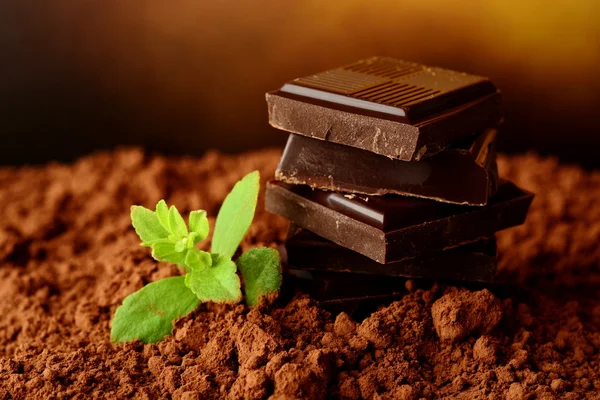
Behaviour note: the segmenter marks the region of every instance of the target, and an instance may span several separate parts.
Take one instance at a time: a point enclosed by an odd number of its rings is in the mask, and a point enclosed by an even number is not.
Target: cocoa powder
[[[236,180],[249,171],[259,168],[264,180],[272,175],[281,152],[273,149],[230,157],[212,151],[201,159],[152,157],[135,148],[94,154],[71,165],[51,164],[44,167],[0,168],[0,341],[0,398],[172,398],[176,399],[237,398],[257,399],[274,398],[417,399],[421,398],[556,399],[599,399],[600,387],[600,245],[600,172],[589,172],[532,154],[499,159],[501,174],[537,194],[525,225],[498,234],[501,284],[481,286],[436,283],[432,286],[417,280],[406,282],[410,291],[404,297],[358,322],[345,314],[331,315],[300,292],[289,302],[266,302],[253,310],[241,305],[202,304],[194,313],[178,321],[172,336],[153,346],[134,343],[116,346],[109,343],[110,319],[123,298],[149,282],[179,273],[176,267],[153,261],[146,248],[141,248],[129,221],[129,205],[140,204],[151,207],[162,197],[185,213],[195,209],[207,209],[212,223],[222,200]],[[242,248],[278,245],[283,238],[287,222],[264,212],[261,206]]]

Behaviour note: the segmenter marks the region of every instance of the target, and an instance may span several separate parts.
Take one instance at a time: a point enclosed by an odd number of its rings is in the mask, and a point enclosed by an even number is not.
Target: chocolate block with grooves
[[[431,156],[461,140],[472,136],[486,128],[494,127],[502,122],[501,100],[499,92],[487,78],[388,58],[375,57],[346,66],[289,82],[279,89],[266,94],[269,112],[269,122],[275,127],[289,132],[359,148],[391,158],[407,161],[414,161]]]
[[[383,264],[408,258],[434,251],[443,250],[491,236],[498,231],[524,222],[533,194],[523,191],[510,182],[503,182],[487,206],[481,207],[460,206],[394,195],[365,197],[345,195],[341,193],[315,190],[303,185],[291,185],[271,180],[267,185],[265,205],[268,211],[281,216],[310,231],[341,246],[348,248]]]

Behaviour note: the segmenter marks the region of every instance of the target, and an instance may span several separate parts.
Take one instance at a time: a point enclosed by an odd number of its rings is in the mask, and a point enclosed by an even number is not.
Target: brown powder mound
[[[159,398],[192,399],[221,398],[272,399],[334,397],[352,399],[486,398],[491,399],[599,399],[600,387],[600,172],[587,173],[576,167],[559,165],[556,160],[530,155],[499,159],[504,176],[537,193],[526,225],[499,234],[501,284],[486,287],[434,285],[411,281],[406,296],[359,322],[344,314],[332,316],[300,293],[286,304],[263,305],[257,308],[203,304],[191,315],[178,321],[173,335],[155,346],[136,343],[114,346],[109,342],[110,318],[124,297],[152,281],[178,273],[178,268],[152,260],[147,249],[141,248],[129,221],[129,205],[140,204],[151,207],[162,197],[185,213],[201,207],[214,217],[222,200],[235,181],[254,168],[260,170],[264,180],[272,175],[280,154],[276,149],[230,157],[211,152],[201,159],[150,157],[135,149],[92,155],[72,165],[0,169],[0,365],[0,399],[61,398]],[[286,222],[260,210],[242,248],[278,244],[284,235]]]

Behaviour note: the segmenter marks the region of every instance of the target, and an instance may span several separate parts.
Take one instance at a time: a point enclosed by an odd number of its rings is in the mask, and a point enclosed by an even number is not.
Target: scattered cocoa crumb
[[[474,398],[503,399],[592,399],[600,393],[600,299],[597,295],[600,275],[600,173],[560,164],[554,159],[530,155],[499,158],[501,174],[537,194],[525,225],[498,234],[501,284],[480,287],[439,284],[429,287],[418,280],[407,282],[408,295],[358,322],[346,314],[330,315],[301,293],[287,303],[269,301],[252,310],[242,305],[202,304],[194,313],[178,321],[173,335],[158,344],[131,343],[115,346],[109,342],[110,320],[124,297],[151,281],[179,273],[176,267],[153,261],[146,248],[141,248],[128,218],[131,203],[151,207],[162,197],[185,213],[200,208],[208,210],[211,224],[225,195],[243,174],[258,168],[265,182],[273,173],[281,152],[275,149],[229,157],[212,151],[200,159],[148,156],[135,148],[94,154],[71,165],[51,164],[42,167],[0,168],[0,294],[0,397],[17,399],[74,398],[274,399],[295,398],[393,399]],[[285,233],[286,221],[268,214],[260,207],[242,249],[280,244]]]
[[[459,341],[469,334],[473,332],[480,334],[485,334],[491,332],[498,324],[502,317],[502,309],[499,302],[489,290],[483,289],[482,291],[472,292],[465,290],[447,294],[436,301],[432,306],[432,316],[434,326],[441,340]]]

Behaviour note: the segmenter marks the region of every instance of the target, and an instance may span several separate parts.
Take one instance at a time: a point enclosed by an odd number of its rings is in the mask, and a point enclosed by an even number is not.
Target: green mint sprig
[[[170,277],[151,283],[125,298],[122,305],[118,307],[112,322],[111,341],[124,342],[138,339],[146,343],[156,343],[173,331],[173,321],[190,313],[202,302],[234,303],[242,299],[241,284],[238,269],[243,277],[246,303],[250,306],[257,305],[262,296],[279,290],[282,280],[279,253],[271,248],[254,248],[243,254],[234,262],[232,258],[250,226],[254,216],[258,197],[260,178],[258,171],[253,171],[237,183],[225,199],[217,216],[210,253],[197,249],[196,244],[207,238],[209,233],[209,226],[206,212],[202,210],[192,211],[189,216],[187,225],[175,206],[168,207],[164,200],[158,202],[155,211],[139,206],[132,206],[131,219],[136,232],[142,241],[141,245],[151,247],[153,259],[176,264],[186,272],[185,276]]]
[[[205,265],[210,266],[211,258],[209,253],[198,250],[195,245],[206,238],[209,232],[208,220],[205,211],[201,210],[191,212],[189,218],[190,231],[175,206],[168,207],[164,200],[159,200],[155,212],[141,206],[131,206],[131,219],[136,232],[143,241],[141,245],[152,248],[152,255],[156,260],[169,262],[190,268],[200,268]]]

